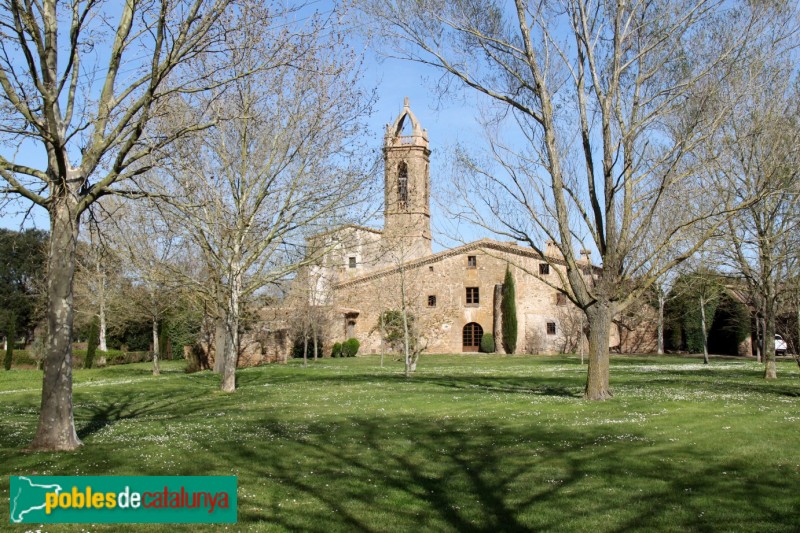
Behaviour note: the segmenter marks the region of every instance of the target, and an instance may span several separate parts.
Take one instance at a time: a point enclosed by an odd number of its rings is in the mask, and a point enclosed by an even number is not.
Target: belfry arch
[[[384,141],[385,178],[384,227],[383,238],[384,244],[389,251],[402,251],[404,261],[432,254],[431,242],[429,194],[430,189],[429,162],[430,153],[427,134],[412,111],[406,97],[402,110],[394,122],[387,126]]]

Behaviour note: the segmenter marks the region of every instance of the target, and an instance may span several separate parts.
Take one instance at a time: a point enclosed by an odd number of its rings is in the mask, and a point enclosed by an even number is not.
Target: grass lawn
[[[580,399],[586,371],[576,357],[423,356],[415,378],[403,379],[401,363],[389,360],[382,370],[375,356],[320,361],[306,369],[295,363],[240,370],[238,391],[230,396],[218,392],[218,377],[210,372],[185,375],[179,362],[164,362],[161,377],[152,377],[147,363],[75,371],[75,410],[78,432],[85,445],[77,453],[26,453],[37,423],[41,374],[32,370],[0,371],[0,530],[23,531],[40,528],[9,525],[9,475],[238,475],[239,523],[232,526],[159,525],[123,527],[133,531],[460,531],[748,531],[797,531],[800,527],[800,373],[795,362],[779,362],[777,382],[764,382],[762,366],[752,361],[716,360],[704,367],[699,359],[615,356],[611,373],[614,400],[596,403]],[[43,531],[119,531],[120,525],[42,526]]]

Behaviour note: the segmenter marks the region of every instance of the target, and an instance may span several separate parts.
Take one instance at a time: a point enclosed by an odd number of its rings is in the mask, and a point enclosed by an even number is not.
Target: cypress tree
[[[91,323],[88,342],[87,343],[87,351],[84,366],[84,368],[92,368],[93,361],[96,350],[99,344],[99,318],[95,316]]]
[[[4,366],[5,370],[10,370],[12,365],[14,347],[16,339],[16,316],[12,313],[8,319],[7,329],[6,333],[7,345],[4,361]]]
[[[514,278],[511,274],[509,266],[507,265],[503,287],[502,298],[502,341],[507,353],[512,354],[515,352],[517,339],[517,325]]]

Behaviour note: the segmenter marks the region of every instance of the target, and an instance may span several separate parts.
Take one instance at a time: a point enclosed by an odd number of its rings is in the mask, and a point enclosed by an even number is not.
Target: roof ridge
[[[395,265],[335,284],[333,289],[341,289],[377,279],[397,272],[402,268],[418,268],[477,248],[486,247],[528,257],[545,259],[544,255],[533,249],[524,248],[517,245],[503,242],[488,238],[483,238],[460,246]],[[548,256],[546,260],[550,263],[566,265],[563,259]]]

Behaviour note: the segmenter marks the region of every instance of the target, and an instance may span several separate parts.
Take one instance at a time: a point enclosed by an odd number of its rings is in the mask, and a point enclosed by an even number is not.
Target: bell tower
[[[409,260],[431,254],[430,206],[429,147],[427,131],[422,129],[410,106],[406,96],[403,109],[393,124],[387,127],[384,147],[385,173],[385,206],[383,238],[388,249],[400,254],[403,261]]]

